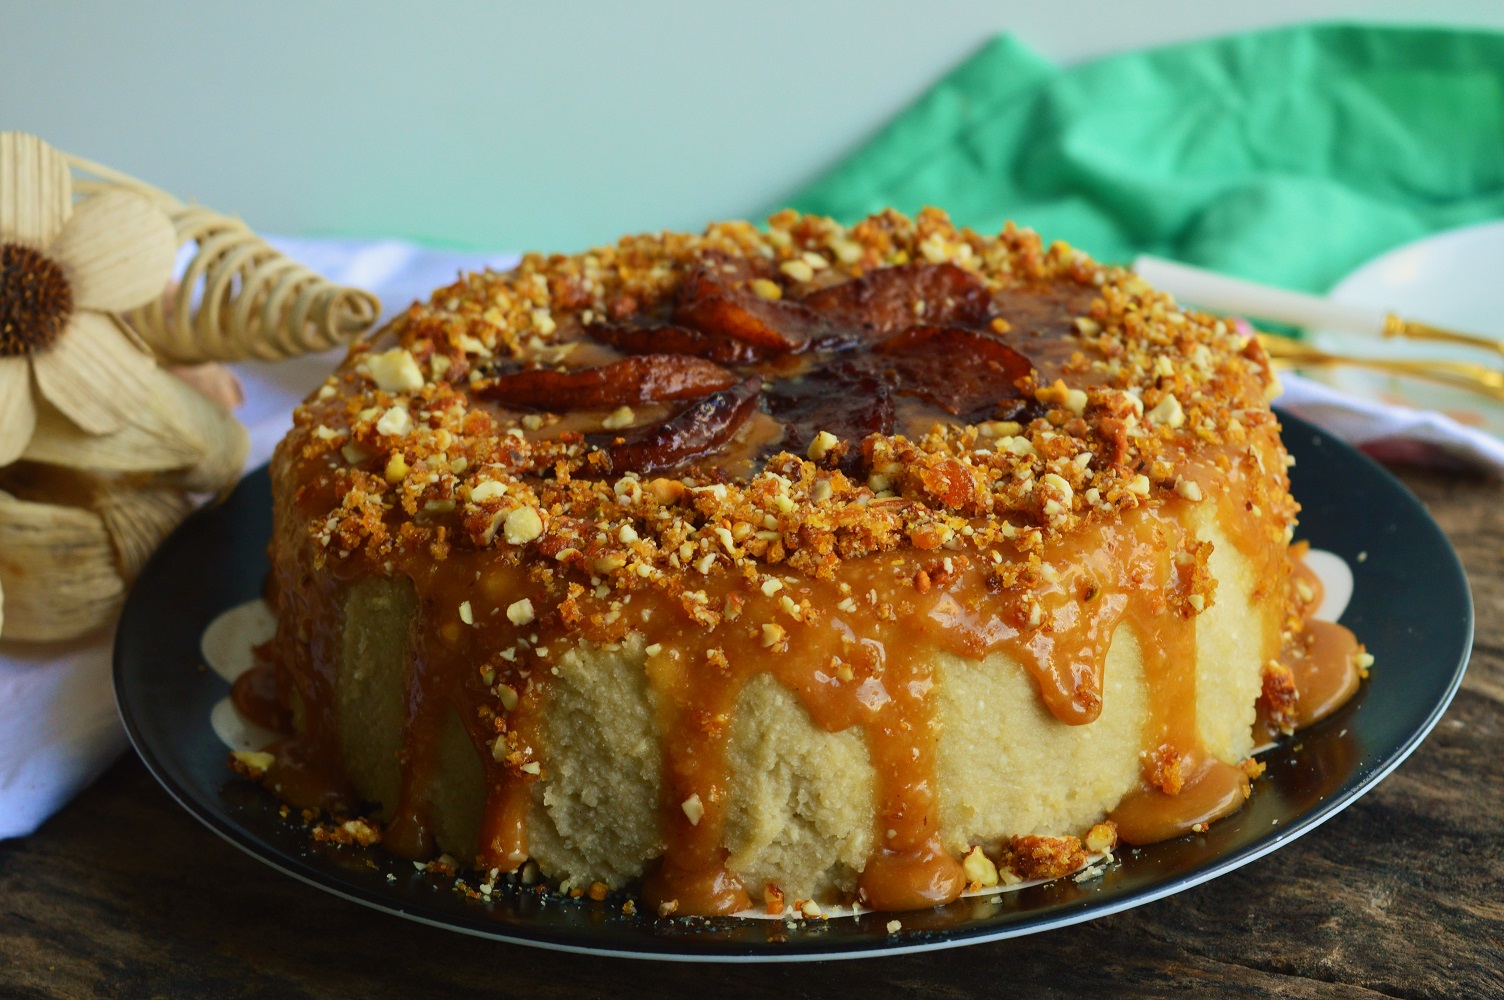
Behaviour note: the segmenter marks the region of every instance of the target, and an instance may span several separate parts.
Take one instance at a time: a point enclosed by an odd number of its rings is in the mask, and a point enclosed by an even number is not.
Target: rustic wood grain
[[[215,838],[171,801],[133,757],[128,757],[35,835],[0,845],[0,995],[8,997],[180,997],[287,998],[496,995],[547,998],[604,995],[763,997],[910,995],[929,999],[1003,995],[1151,997],[1504,997],[1504,488],[1495,483],[1411,472],[1402,477],[1425,501],[1459,549],[1472,581],[1478,616],[1477,647],[1463,689],[1431,738],[1383,785],[1321,829],[1244,869],[1173,897],[1120,914],[1042,935],[915,956],[793,966],[691,966],[566,956],[459,936],[358,907],[280,876]]]

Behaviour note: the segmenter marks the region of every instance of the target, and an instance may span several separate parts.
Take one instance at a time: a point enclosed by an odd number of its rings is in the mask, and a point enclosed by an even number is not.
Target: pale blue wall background
[[[1193,0],[900,3],[841,0],[740,4],[679,0],[531,3],[276,2],[192,3],[144,0],[118,5],[0,0],[0,127],[35,131],[59,146],[245,218],[263,231],[303,234],[398,235],[457,246],[573,250],[635,230],[701,227],[708,219],[756,213],[836,161],[991,34],[1008,29],[1058,62],[1075,62],[1113,51],[1319,17],[1504,26],[1500,0],[1433,0],[1429,3],[1328,0]]]

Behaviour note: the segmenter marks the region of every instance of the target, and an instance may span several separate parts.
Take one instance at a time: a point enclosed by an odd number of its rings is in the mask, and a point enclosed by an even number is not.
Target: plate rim
[[[1419,248],[1432,246],[1467,237],[1478,232],[1498,229],[1500,233],[1501,242],[1504,242],[1504,219],[1489,219],[1434,231],[1392,247],[1357,264],[1334,281],[1326,294],[1331,298],[1349,304],[1385,308],[1389,306],[1356,296],[1349,286],[1359,275],[1382,269],[1403,254],[1415,252]]]
[[[786,963],[908,955],[1032,935],[1119,913],[1198,886],[1253,862],[1309,833],[1351,806],[1397,769],[1428,737],[1457,695],[1472,655],[1476,623],[1475,607],[1468,577],[1454,546],[1420,500],[1384,466],[1329,432],[1276,406],[1285,434],[1295,429],[1310,434],[1317,444],[1336,444],[1412,503],[1441,544],[1439,550],[1462,584],[1463,614],[1460,654],[1441,696],[1418,726],[1354,787],[1309,809],[1275,834],[1219,857],[1196,870],[1103,903],[1084,899],[1053,915],[999,926],[916,932],[917,939],[899,942],[882,939],[842,941],[839,948],[813,943],[698,945],[694,951],[675,946],[676,938],[644,939],[639,948],[605,947],[563,940],[545,928],[537,936],[419,913],[366,888],[335,880],[296,858],[293,865],[275,848],[235,825],[177,781],[158,757],[128,706],[127,649],[132,630],[126,624],[143,600],[144,588],[133,588],[126,601],[112,646],[112,680],[118,713],[135,752],[150,774],[183,809],[221,838],[262,863],[309,886],[380,912],[466,935],[559,952],[641,960],[723,964]],[[214,515],[208,505],[189,516],[192,522]],[[241,482],[265,471],[264,464],[246,473]],[[155,553],[141,576],[146,576],[157,559]]]

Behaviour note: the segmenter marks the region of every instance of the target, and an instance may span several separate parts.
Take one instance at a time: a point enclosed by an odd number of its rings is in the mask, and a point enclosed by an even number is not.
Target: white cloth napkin
[[[1440,412],[1391,405],[1347,395],[1323,383],[1288,373],[1280,375],[1285,390],[1275,405],[1320,426],[1336,436],[1385,461],[1431,466],[1459,471],[1470,471],[1504,480],[1504,441],[1486,432],[1463,424]]]
[[[115,708],[110,673],[113,627],[72,643],[39,646],[0,642],[0,839],[29,834],[118,757],[126,742]],[[1335,435],[1390,458],[1475,469],[1504,479],[1504,442],[1436,413],[1391,407],[1354,399],[1323,385],[1287,375],[1281,405],[1331,431]],[[278,248],[338,282],[371,289],[381,296],[388,316],[466,271],[487,267],[503,269],[515,264],[516,254],[477,255],[422,248],[400,241],[273,239]],[[237,414],[251,431],[250,469],[265,461],[290,424],[290,409],[324,379],[343,353],[338,351],[276,364],[248,363],[235,366],[245,386],[246,402]]]
[[[111,676],[114,626],[70,643],[39,645],[0,641],[0,839],[28,835],[112,763],[127,744],[115,706]],[[517,254],[478,255],[425,249],[400,241],[363,242],[272,238],[273,245],[335,281],[376,291],[388,316],[469,270],[512,267]],[[264,463],[291,423],[291,409],[326,377],[344,353],[340,350],[280,363],[247,363],[234,366],[244,385],[246,401],[236,414],[251,432],[248,470]]]

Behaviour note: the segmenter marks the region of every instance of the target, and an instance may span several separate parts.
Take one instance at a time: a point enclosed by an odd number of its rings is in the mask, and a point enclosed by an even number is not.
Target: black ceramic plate
[[[1300,420],[1285,415],[1285,441],[1297,460],[1293,491],[1304,506],[1300,536],[1343,557],[1354,570],[1354,594],[1343,618],[1377,658],[1372,678],[1342,711],[1299,735],[1300,751],[1281,746],[1262,755],[1269,768],[1244,809],[1200,834],[1128,852],[1100,878],[1080,882],[1067,878],[994,897],[964,900],[931,911],[902,914],[899,932],[886,931],[892,915],[872,914],[796,925],[760,920],[659,920],[621,915],[619,901],[570,900],[522,891],[498,892],[492,902],[472,901],[433,878],[371,850],[322,847],[278,817],[276,804],[261,789],[229,775],[224,747],[210,727],[210,708],[228,692],[224,680],[201,667],[200,636],[221,611],[259,596],[272,517],[266,469],[251,474],[224,503],[193,515],[157,552],[127,601],[115,648],[115,681],[120,710],[133,743],[151,771],[180,803],[214,832],[266,863],[314,886],[369,906],[458,931],[536,946],[624,956],[716,961],[768,961],[843,958],[954,946],[1047,930],[1147,903],[1237,868],[1310,831],[1365,793],[1409,755],[1437,722],[1459,685],[1471,646],[1473,618],[1468,583],[1449,543],[1416,499],[1377,464]]]

